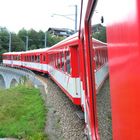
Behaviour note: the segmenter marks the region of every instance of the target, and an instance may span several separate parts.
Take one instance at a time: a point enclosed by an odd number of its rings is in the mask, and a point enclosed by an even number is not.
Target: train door
[[[85,92],[85,101],[86,123],[86,127],[88,134],[89,139],[104,140],[111,140],[112,138],[112,118],[110,100],[110,96],[109,81],[104,80],[107,78],[108,74],[108,60],[107,49],[105,19],[105,14],[104,16],[105,10],[105,0],[89,0],[87,6],[84,23],[84,41],[83,45],[84,49],[85,73],[85,83],[86,87]],[[105,81],[106,82],[105,89],[102,89],[102,84],[103,86]],[[102,91],[102,93],[99,92]]]
[[[80,69],[79,54],[79,44],[74,44],[76,45],[70,46],[70,57],[71,55],[70,60],[71,72],[71,76],[72,76],[74,80],[73,83],[74,81],[73,85],[75,92],[76,97],[80,98],[79,97],[81,96],[80,92],[81,94],[81,88],[80,77],[79,79],[80,75]],[[78,100],[77,104],[80,104]]]

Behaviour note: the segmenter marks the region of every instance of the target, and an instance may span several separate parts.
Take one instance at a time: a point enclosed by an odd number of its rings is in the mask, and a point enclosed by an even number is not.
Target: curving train
[[[102,134],[99,132],[98,113],[96,98],[99,90],[108,74],[110,79],[111,110],[112,126],[112,139],[117,140],[140,140],[140,74],[140,68],[139,66],[140,62],[140,1],[138,0],[81,0],[81,8],[80,21],[78,33],[49,48],[34,50],[23,52],[11,52],[3,54],[3,63],[12,67],[17,66],[26,68],[49,74],[51,77],[71,100],[74,104],[82,106],[84,112],[85,122],[85,128],[87,135],[90,140],[99,140]]]
[[[84,106],[84,102],[83,95],[84,92],[80,74],[80,61],[79,42],[78,35],[76,34],[72,36],[49,48],[39,49],[35,50],[31,50],[23,52],[12,52],[4,53],[3,56],[3,64],[8,65],[12,67],[21,67],[40,72],[44,73],[49,75],[64,92],[71,100],[74,104]],[[98,90],[107,76],[108,74],[107,55],[107,51],[106,44],[100,41],[93,39],[93,41],[98,45],[93,48],[99,49],[100,46],[100,52],[99,54],[101,58],[103,52],[105,54],[103,59],[103,56],[102,59],[97,61],[98,65],[96,74],[98,81],[96,84],[97,91]]]

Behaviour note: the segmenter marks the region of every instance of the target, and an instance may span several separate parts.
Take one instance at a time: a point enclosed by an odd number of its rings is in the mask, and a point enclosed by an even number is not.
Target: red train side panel
[[[115,140],[140,140],[140,0],[109,0],[110,8],[108,5],[108,24],[107,33],[108,47],[109,55],[110,75],[111,97],[112,106],[113,138]]]

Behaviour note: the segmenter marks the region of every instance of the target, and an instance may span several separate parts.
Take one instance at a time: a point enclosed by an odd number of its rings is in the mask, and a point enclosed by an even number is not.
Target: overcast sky
[[[0,26],[5,27],[7,27],[10,31],[14,32],[18,32],[21,28],[29,29],[32,28],[38,31],[38,30],[42,30],[45,31],[50,27],[54,27],[63,28],[61,27],[67,28],[74,29],[74,21],[67,19],[61,16],[54,16],[52,17],[53,14],[67,15],[71,14],[75,14],[75,9],[74,4],[78,5],[78,13],[80,9],[80,0],[0,0]],[[74,19],[74,15],[73,15],[69,17]]]

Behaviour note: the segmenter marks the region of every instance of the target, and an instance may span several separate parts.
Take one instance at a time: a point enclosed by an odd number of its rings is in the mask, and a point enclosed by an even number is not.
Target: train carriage
[[[85,116],[86,130],[88,131],[88,135],[90,139],[99,139],[99,135],[97,129],[98,127],[96,113],[96,94],[99,89],[104,81],[108,74],[108,65],[107,46],[108,44],[92,38],[92,34],[90,34],[91,30],[90,20],[92,12],[94,2],[97,1],[89,0],[89,2],[83,0],[83,6],[81,9],[86,12],[81,13],[81,18],[80,16],[81,23],[79,29],[80,29],[78,33],[66,39],[55,45],[50,48],[44,49],[32,50],[24,52],[11,52],[7,54],[3,54],[3,63],[8,65],[8,63],[12,66],[16,66],[16,65],[33,70],[45,73],[48,73],[51,77],[56,83],[72,101],[75,105],[81,105],[84,111]],[[20,57],[18,59],[18,53]]]
[[[140,140],[140,115],[139,111],[140,103],[139,98],[140,94],[139,82],[140,84],[140,70],[139,66],[140,56],[140,21],[139,23],[140,15],[140,1],[138,0],[81,0],[81,12],[80,19],[79,34],[71,37],[55,45],[47,50],[35,50],[24,52],[12,52],[3,54],[3,63],[10,66],[19,66],[42,72],[48,73],[74,103],[83,106],[85,117],[85,129],[90,140],[100,140],[101,136],[99,132],[98,125],[99,118],[97,116],[98,112],[97,105],[97,93],[108,73],[108,57],[109,59],[109,72],[111,92],[111,107],[112,111],[111,113],[113,128],[113,140]],[[93,25],[97,24],[96,18],[97,13],[99,18],[102,17],[100,21],[103,22],[104,17],[107,22],[104,24],[106,27],[105,35],[107,32],[107,43],[92,39],[95,32],[99,35],[100,27],[99,30],[92,29]],[[107,55],[107,50],[109,53],[109,58]],[[103,11],[101,14],[99,10]]]
[[[95,56],[93,55],[93,58],[95,62],[95,70],[94,68],[95,76],[95,81],[97,93],[98,93],[103,84],[105,80],[108,76],[109,72],[108,67],[108,58],[107,47],[107,43],[99,41],[99,40],[93,38],[92,40],[93,46],[93,54],[95,53]]]
[[[29,69],[45,73],[49,72],[47,70],[47,65],[48,61],[47,56],[47,48],[44,49],[40,49],[27,51],[22,53],[21,55],[22,59],[22,67],[29,68]]]
[[[49,49],[48,50],[48,70],[49,74],[51,77],[59,86],[66,94],[72,101],[75,104],[80,105],[81,103],[81,93],[80,80],[79,73],[80,75],[79,66],[79,51],[78,53],[79,42],[77,34],[55,45]]]
[[[13,67],[14,66],[21,66],[21,52],[8,52],[10,53],[5,53],[2,55],[3,59],[3,64],[8,65]]]

